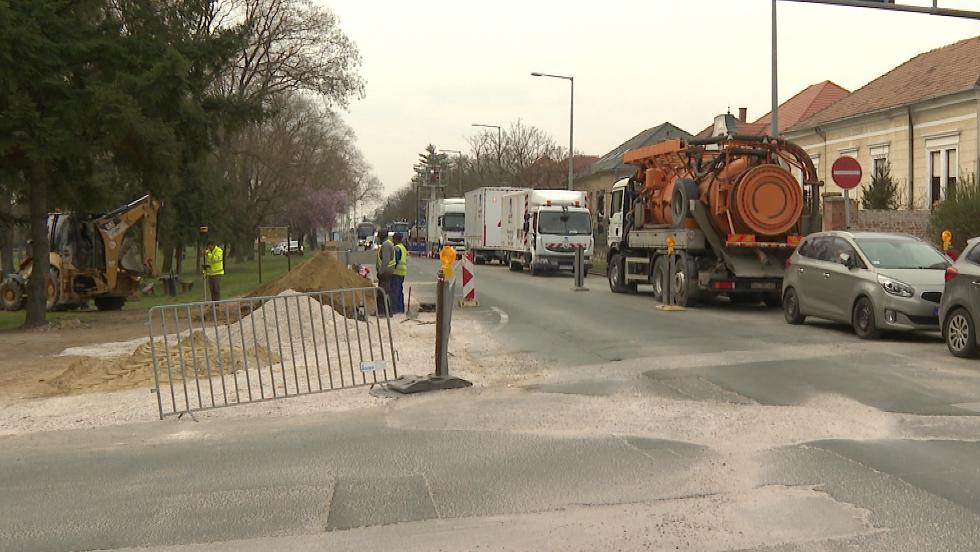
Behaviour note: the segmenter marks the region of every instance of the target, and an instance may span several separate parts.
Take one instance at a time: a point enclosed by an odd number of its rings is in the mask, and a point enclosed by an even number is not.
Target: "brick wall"
[[[850,229],[856,231],[869,231],[911,234],[929,242],[936,242],[936,238],[929,234],[929,228],[930,210],[873,210],[859,209],[857,200],[851,200],[850,223]],[[840,196],[829,196],[824,198],[824,230],[844,230],[844,199]]]

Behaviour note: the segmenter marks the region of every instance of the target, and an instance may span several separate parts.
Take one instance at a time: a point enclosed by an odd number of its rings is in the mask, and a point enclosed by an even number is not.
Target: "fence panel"
[[[391,328],[388,298],[381,289],[370,287],[305,293],[151,307],[148,316],[151,354],[160,417],[235,405],[381,383],[397,378],[397,360]]]

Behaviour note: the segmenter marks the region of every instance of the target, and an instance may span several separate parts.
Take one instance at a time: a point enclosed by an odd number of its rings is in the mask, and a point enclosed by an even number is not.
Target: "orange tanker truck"
[[[720,135],[705,139],[669,140],[624,153],[624,162],[636,166],[636,173],[615,183],[604,201],[608,228],[607,274],[613,292],[637,291],[639,285],[649,286],[657,299],[687,307],[714,296],[724,295],[734,302],[763,302],[774,306],[780,303],[784,264],[803,235],[820,224],[815,203],[820,185],[810,157],[799,146],[775,137],[740,135],[723,129]],[[671,297],[664,298],[670,277]]]

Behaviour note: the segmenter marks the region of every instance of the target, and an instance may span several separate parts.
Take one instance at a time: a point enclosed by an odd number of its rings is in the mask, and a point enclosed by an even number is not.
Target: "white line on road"
[[[490,309],[499,315],[499,322],[494,331],[500,331],[506,326],[509,321],[509,315],[504,311],[498,307],[494,306],[491,306]]]

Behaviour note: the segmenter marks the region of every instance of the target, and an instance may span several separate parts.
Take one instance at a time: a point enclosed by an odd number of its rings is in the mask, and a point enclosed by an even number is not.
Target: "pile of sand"
[[[250,363],[257,359],[264,363],[278,363],[280,359],[260,344],[249,344],[248,350],[222,342],[220,349],[212,338],[205,339],[200,330],[194,332],[190,337],[186,335],[169,339],[166,348],[162,339],[154,343],[157,360],[161,373],[160,385],[181,382],[183,377],[179,370],[181,354],[183,358],[187,381],[223,374],[232,374],[244,368],[243,358],[247,355]],[[146,387],[154,388],[153,363],[153,349],[148,341],[141,344],[130,354],[122,357],[106,358],[85,357],[71,363],[68,368],[49,382],[57,394],[67,394],[108,391]],[[167,374],[168,358],[172,374]]]
[[[345,266],[331,252],[322,252],[293,270],[276,279],[264,284],[246,296],[249,297],[275,296],[287,290],[291,290],[299,292],[313,292],[340,289],[372,287],[372,283]]]
[[[277,296],[286,291],[301,292],[316,292],[343,289],[355,289],[373,287],[372,283],[344,265],[330,252],[322,252],[292,271],[259,287],[245,297]],[[323,296],[324,304],[331,304],[337,312],[349,318],[357,316],[358,309],[351,304],[361,300],[361,296],[356,297],[352,294],[343,294],[345,297],[337,297],[332,302],[329,296]],[[376,314],[375,304],[369,304],[367,314]]]

